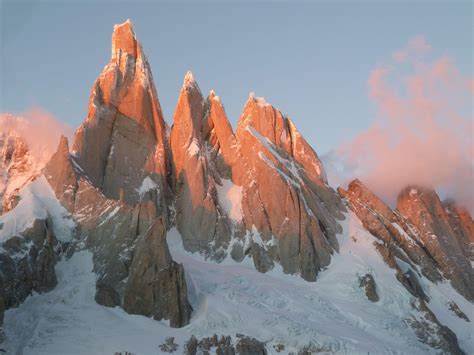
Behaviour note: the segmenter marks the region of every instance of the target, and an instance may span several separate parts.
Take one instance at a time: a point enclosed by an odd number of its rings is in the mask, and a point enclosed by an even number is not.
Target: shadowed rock
[[[166,231],[161,219],[156,219],[151,227],[137,243],[124,294],[124,308],[127,312],[149,316],[158,320],[169,319],[171,327],[181,327],[189,323],[192,310],[187,298],[187,290],[183,267],[173,261],[169,252],[165,237]]]
[[[74,200],[78,185],[75,171],[69,153],[69,147],[67,137],[61,136],[57,150],[53,155],[43,170],[43,173],[47,179],[49,184],[55,193],[57,198],[68,211],[72,213],[74,209]]]
[[[417,299],[412,305],[412,307],[421,313],[421,317],[407,319],[407,323],[413,328],[419,340],[444,354],[465,354],[459,346],[456,335],[447,327],[442,325],[423,300]]]
[[[365,274],[365,275],[359,278],[359,287],[364,288],[367,298],[372,302],[378,302],[379,298],[379,297],[376,291],[376,286],[375,281],[372,275],[370,274]]]
[[[14,236],[1,243],[0,248],[0,344],[4,340],[3,323],[4,311],[13,307],[17,307],[29,296],[34,292],[43,293],[51,290],[57,285],[57,280],[55,271],[56,257],[55,247],[57,243],[52,227],[52,223],[50,220],[36,219],[30,228],[22,232],[20,236]]]

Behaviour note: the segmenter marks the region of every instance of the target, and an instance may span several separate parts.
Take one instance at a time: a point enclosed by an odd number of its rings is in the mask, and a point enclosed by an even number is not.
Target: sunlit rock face
[[[171,199],[167,179],[170,174],[168,141],[166,135],[166,128],[158,101],[149,66],[129,21],[115,27],[112,37],[112,58],[94,84],[89,104],[88,116],[76,133],[74,151],[70,155],[67,139],[62,136],[57,151],[42,170],[58,200],[73,216],[77,223],[76,236],[93,253],[94,271],[97,275],[95,301],[102,305],[112,307],[120,306],[128,312],[169,320],[172,327],[180,327],[188,323],[191,315],[191,307],[188,301],[183,267],[172,260],[165,239],[166,231],[169,226],[168,203]]]
[[[349,206],[357,215],[367,230],[383,242],[387,252],[394,255],[394,260],[401,260],[410,264],[418,265],[423,275],[433,282],[440,282],[445,276],[456,289],[468,299],[473,300],[473,273],[470,261],[470,237],[472,241],[472,220],[468,212],[452,203],[443,205],[435,191],[430,189],[419,187],[408,187],[401,192],[398,199],[397,209],[393,211],[366,187],[363,183],[356,179],[349,184],[347,192],[339,187],[339,192],[347,201]]]
[[[338,247],[336,235],[342,230],[337,220],[343,218],[344,207],[339,197],[327,184],[326,176],[320,160],[289,119],[284,117],[277,109],[252,95],[246,104],[235,134],[227,118],[220,98],[212,91],[205,101],[192,75],[188,74],[185,79],[174,117],[171,136],[176,198],[176,223],[183,236],[185,247],[192,251],[199,250],[221,260],[229,251],[235,260],[240,261],[247,254],[252,255],[256,268],[264,273],[272,268],[275,262],[281,263],[285,272],[301,274],[306,280],[315,280],[318,272],[329,264],[331,255]],[[231,209],[226,208],[222,189],[230,197]]]
[[[23,138],[12,132],[2,132],[0,129],[0,215],[7,212],[15,207],[19,200],[18,191],[36,176],[39,172],[40,164],[33,157],[30,153],[27,145]]]
[[[465,234],[472,226],[472,219],[464,214],[465,225],[461,220],[456,218],[450,210],[443,205],[435,191],[431,189],[414,186],[405,188],[400,194],[397,201],[397,209],[404,216],[416,227],[420,239],[439,267],[443,274],[460,293],[470,300],[474,300],[474,274],[466,247],[468,239],[472,240],[472,233],[469,238]]]
[[[120,25],[115,25],[112,37],[112,54],[111,59],[95,82],[90,97],[87,118],[77,131],[73,149],[77,161],[94,186],[100,188],[106,196],[115,199],[121,198],[128,203],[137,203],[140,199],[140,189],[147,176],[155,183],[160,194],[159,205],[163,204],[167,187],[168,162],[166,128],[153,80],[150,67],[140,44],[136,38],[131,23],[128,21]]]
[[[44,168],[43,172],[55,194],[61,203],[68,211],[73,212],[74,208],[75,193],[77,192],[78,184],[76,174],[69,152],[69,145],[66,137],[62,136],[59,143],[58,148]]]
[[[329,264],[331,254],[339,249],[336,235],[342,231],[337,219],[343,219],[342,213],[345,209],[338,195],[327,185],[324,170],[316,154],[309,146],[290,120],[282,115],[281,112],[260,98],[250,95],[237,126],[236,137],[243,160],[233,166],[233,175],[238,183],[243,187],[242,203],[243,219],[247,229],[256,228],[260,233],[264,244],[271,245],[268,249],[272,260],[279,260],[286,273],[298,273],[308,280],[315,280],[318,272]]]
[[[419,265],[424,276],[434,282],[440,281],[442,278],[437,268],[436,262],[426,250],[415,229],[406,218],[396,211],[392,211],[385,203],[374,194],[360,181],[357,179],[349,183],[347,192],[341,188],[338,189],[339,194],[346,199],[349,206],[357,215],[367,230],[382,241],[390,248],[392,252],[401,255],[405,254],[409,257],[409,262]]]
[[[225,256],[223,249],[228,245],[231,235],[232,223],[219,203],[216,184],[221,184],[220,175],[214,164],[215,156],[210,155],[211,148],[208,143],[209,119],[210,106],[204,100],[198,85],[194,79],[192,73],[188,72],[185,77],[174,115],[174,122],[171,132],[170,139],[173,162],[176,220],[176,224],[183,237],[183,241],[187,249],[191,251],[201,251],[215,259],[220,260]],[[218,144],[218,139],[213,142]]]

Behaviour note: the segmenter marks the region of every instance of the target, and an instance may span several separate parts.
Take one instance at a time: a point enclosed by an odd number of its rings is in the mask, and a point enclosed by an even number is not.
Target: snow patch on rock
[[[222,185],[216,184],[219,202],[221,206],[230,218],[236,221],[241,221],[243,217],[242,208],[242,187],[234,184],[231,180],[227,179],[221,179]]]
[[[45,219],[49,216],[52,219],[54,232],[57,239],[62,242],[70,242],[73,237],[73,231],[75,227],[75,223],[70,215],[64,207],[60,204],[45,177],[42,175],[24,187],[20,191],[20,201],[14,209],[5,214],[0,217],[0,224],[2,227],[0,230],[0,241],[3,241],[13,236],[17,236],[22,232],[31,227],[36,219]]]
[[[146,177],[145,177],[140,187],[140,188],[137,189],[138,194],[139,192],[140,197],[143,197],[148,191],[156,189],[159,186],[151,179],[152,178],[148,176]]]

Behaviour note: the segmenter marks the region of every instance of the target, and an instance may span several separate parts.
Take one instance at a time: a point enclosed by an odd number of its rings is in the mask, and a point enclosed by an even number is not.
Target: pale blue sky
[[[373,119],[372,107],[368,95],[367,80],[371,70],[416,35],[423,34],[436,52],[449,54],[464,74],[473,75],[472,3],[457,1],[412,2],[316,1],[311,3],[291,2],[227,2],[223,4],[216,2],[133,2],[24,2],[0,0],[1,44],[0,112],[22,113],[35,104],[50,112],[59,119],[76,127],[84,120],[91,85],[110,57],[110,42],[113,25],[130,18],[149,59],[166,120],[170,123],[185,72],[191,68],[204,94],[213,88],[223,101],[234,127],[250,91],[262,96],[291,117],[319,154],[324,154],[367,127]]]

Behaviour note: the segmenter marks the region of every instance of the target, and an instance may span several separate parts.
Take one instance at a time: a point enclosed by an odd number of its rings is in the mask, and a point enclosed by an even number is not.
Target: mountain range
[[[335,191],[329,184],[322,162],[290,118],[251,92],[235,129],[231,126],[220,98],[213,90],[205,97],[190,71],[185,76],[170,129],[164,119],[150,66],[130,21],[114,26],[111,58],[92,86],[85,122],[77,129],[71,147],[66,137],[61,137],[57,150],[48,161],[35,161],[23,136],[0,129],[0,351],[15,354],[147,354],[166,353],[207,354],[420,353],[467,354],[474,352],[472,322],[474,315],[474,223],[468,210],[452,201],[441,201],[436,191],[424,186],[408,186],[400,192],[394,210],[356,179]]]

